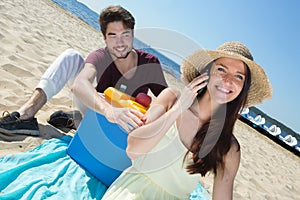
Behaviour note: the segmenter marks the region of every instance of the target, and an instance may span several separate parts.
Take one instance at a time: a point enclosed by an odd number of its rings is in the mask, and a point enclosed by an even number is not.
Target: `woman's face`
[[[227,103],[235,99],[241,92],[244,85],[245,79],[246,67],[243,61],[235,59],[223,57],[216,60],[211,69],[210,74],[210,78],[208,83],[207,88],[213,101],[219,104]]]

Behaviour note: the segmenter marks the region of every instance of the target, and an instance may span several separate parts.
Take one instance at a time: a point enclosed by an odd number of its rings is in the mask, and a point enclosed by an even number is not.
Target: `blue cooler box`
[[[110,122],[102,115],[88,109],[67,149],[67,154],[86,170],[96,177],[104,184],[109,187],[114,180],[122,173],[122,171],[131,165],[131,161],[126,153],[127,139],[128,133],[118,125]]]

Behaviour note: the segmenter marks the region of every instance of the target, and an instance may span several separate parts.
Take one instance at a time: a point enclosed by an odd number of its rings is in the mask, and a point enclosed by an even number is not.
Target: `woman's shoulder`
[[[233,136],[231,141],[231,145],[229,150],[224,157],[224,161],[225,167],[227,170],[231,171],[231,174],[234,174],[234,177],[238,169],[240,161],[241,154],[240,147],[238,140]]]
[[[230,150],[239,151],[240,151],[240,145],[237,139],[233,134],[231,140],[231,145]]]
[[[225,155],[225,163],[226,161],[230,163],[231,162],[235,160],[235,161],[239,161],[240,157],[240,145],[237,139],[235,138],[237,137],[232,136],[231,141],[230,149],[229,150]]]

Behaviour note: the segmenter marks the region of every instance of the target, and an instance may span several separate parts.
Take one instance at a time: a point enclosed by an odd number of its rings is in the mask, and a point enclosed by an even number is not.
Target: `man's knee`
[[[77,51],[75,49],[69,48],[65,50],[62,54],[66,57],[70,58],[79,59],[83,60],[84,59],[82,55]]]

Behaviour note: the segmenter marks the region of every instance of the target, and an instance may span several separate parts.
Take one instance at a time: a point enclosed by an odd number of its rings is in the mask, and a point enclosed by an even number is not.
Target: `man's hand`
[[[134,109],[128,108],[117,108],[112,106],[110,110],[109,108],[110,111],[105,113],[106,118],[110,121],[118,124],[124,128],[128,133],[137,128],[143,125],[145,125],[144,124],[146,120],[146,116],[142,113]]]

